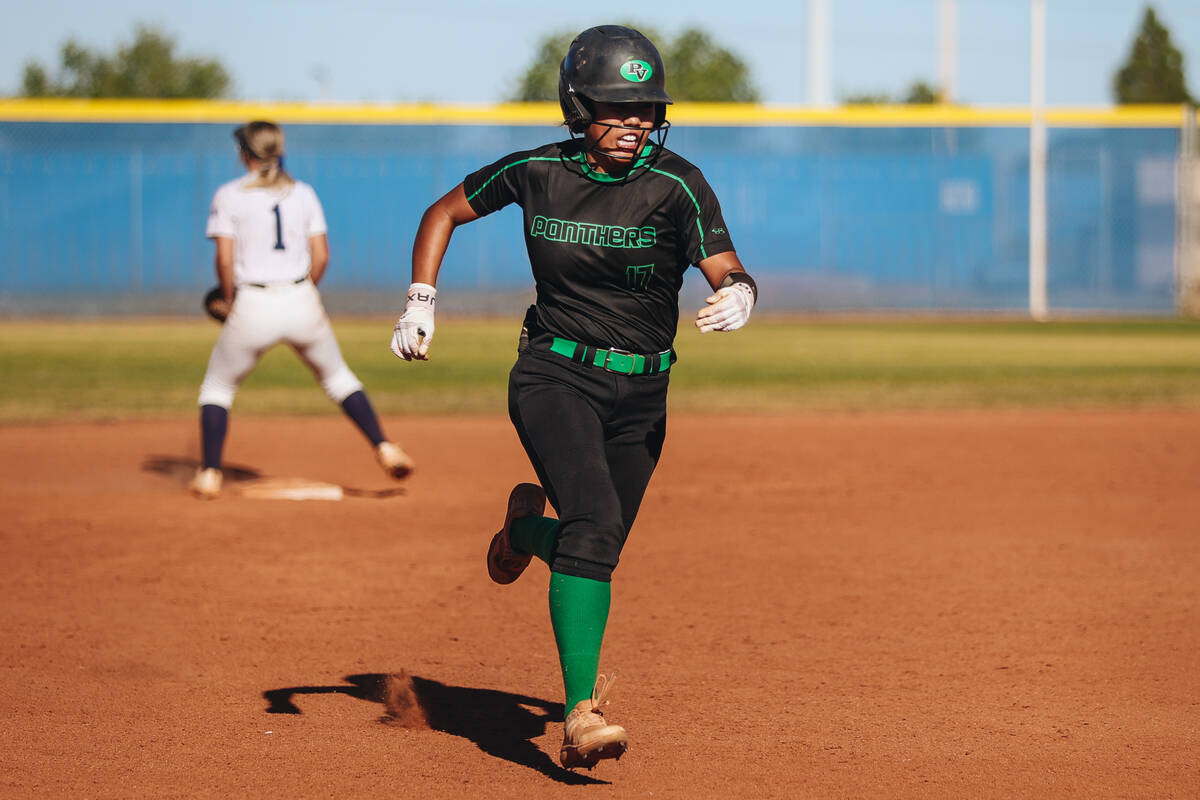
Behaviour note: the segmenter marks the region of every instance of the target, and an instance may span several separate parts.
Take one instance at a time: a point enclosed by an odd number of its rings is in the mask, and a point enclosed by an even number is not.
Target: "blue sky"
[[[805,0],[664,0],[652,3],[612,3],[601,17],[595,3],[564,4],[553,0],[528,0],[510,5],[489,0],[444,0],[421,4],[362,0],[209,0],[201,4],[153,0],[0,0],[5,23],[0,30],[0,94],[16,94],[23,66],[30,58],[56,68],[60,46],[68,36],[106,52],[130,38],[136,22],[152,23],[176,37],[180,55],[218,57],[234,75],[234,96],[248,100],[490,103],[505,99],[542,34],[627,19],[643,21],[670,35],[689,25],[700,26],[748,61],[765,103],[786,105],[807,103]],[[912,80],[936,80],[938,0],[829,0],[832,16],[832,80],[834,97],[863,92],[900,93]],[[1108,105],[1112,73],[1126,55],[1145,4],[1139,0],[1048,0],[1048,103],[1055,105]],[[958,0],[958,100],[974,105],[1021,105],[1029,100],[1029,0]],[[1159,0],[1153,4],[1184,55],[1191,93],[1200,95],[1200,0]]]

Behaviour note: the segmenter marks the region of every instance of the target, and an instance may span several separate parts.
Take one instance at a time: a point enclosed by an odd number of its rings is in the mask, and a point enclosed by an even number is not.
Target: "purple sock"
[[[227,409],[216,405],[206,404],[201,407],[200,417],[203,457],[203,467],[220,469],[223,446],[227,431],[228,413]]]
[[[341,404],[346,413],[375,447],[385,439],[377,417],[364,391],[358,390],[344,399]]]

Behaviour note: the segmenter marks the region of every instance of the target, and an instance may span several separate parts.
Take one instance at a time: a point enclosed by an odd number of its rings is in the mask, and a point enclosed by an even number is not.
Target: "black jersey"
[[[712,255],[734,250],[717,199],[698,168],[664,147],[656,158],[643,161],[650,168],[625,182],[586,168],[580,140],[571,140],[509,155],[465,178],[463,187],[473,211],[483,216],[515,202],[524,210],[524,233],[537,289],[537,325],[547,332],[586,344],[646,353],[670,350],[678,325],[678,297],[686,268]]]

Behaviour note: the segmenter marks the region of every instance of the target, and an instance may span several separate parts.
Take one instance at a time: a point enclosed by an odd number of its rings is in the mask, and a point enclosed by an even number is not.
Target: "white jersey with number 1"
[[[313,371],[328,396],[338,404],[363,386],[345,363],[316,286],[307,278],[311,262],[309,238],[326,233],[326,224],[318,197],[310,185],[297,181],[283,191],[245,186],[257,176],[247,175],[220,187],[214,197],[205,235],[233,239],[235,297],[228,317],[212,352],[199,397],[199,404],[230,408],[242,382],[266,351],[280,342],[290,344]]]
[[[234,285],[294,281],[308,274],[310,264],[309,238],[328,232],[320,200],[311,186],[299,180],[281,189],[245,186],[256,179],[257,175],[247,174],[220,187],[214,196],[206,228],[207,238],[231,238],[234,242]]]

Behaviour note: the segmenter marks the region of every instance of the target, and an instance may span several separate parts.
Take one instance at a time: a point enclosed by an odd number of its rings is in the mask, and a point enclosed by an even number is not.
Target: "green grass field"
[[[672,407],[677,410],[813,411],[990,408],[1200,408],[1200,322],[1173,319],[1052,322],[760,317],[740,333],[701,335],[685,324],[676,342],[681,359],[672,374]],[[0,320],[0,422],[121,419],[190,413],[218,327],[206,320]],[[388,351],[392,319],[337,318],[334,322],[345,356],[382,414],[505,413],[507,374],[514,358],[518,319],[441,318],[430,363],[402,363]],[[264,359],[239,392],[236,411],[253,414],[317,414],[335,412],[303,364],[286,348],[277,348]]]

